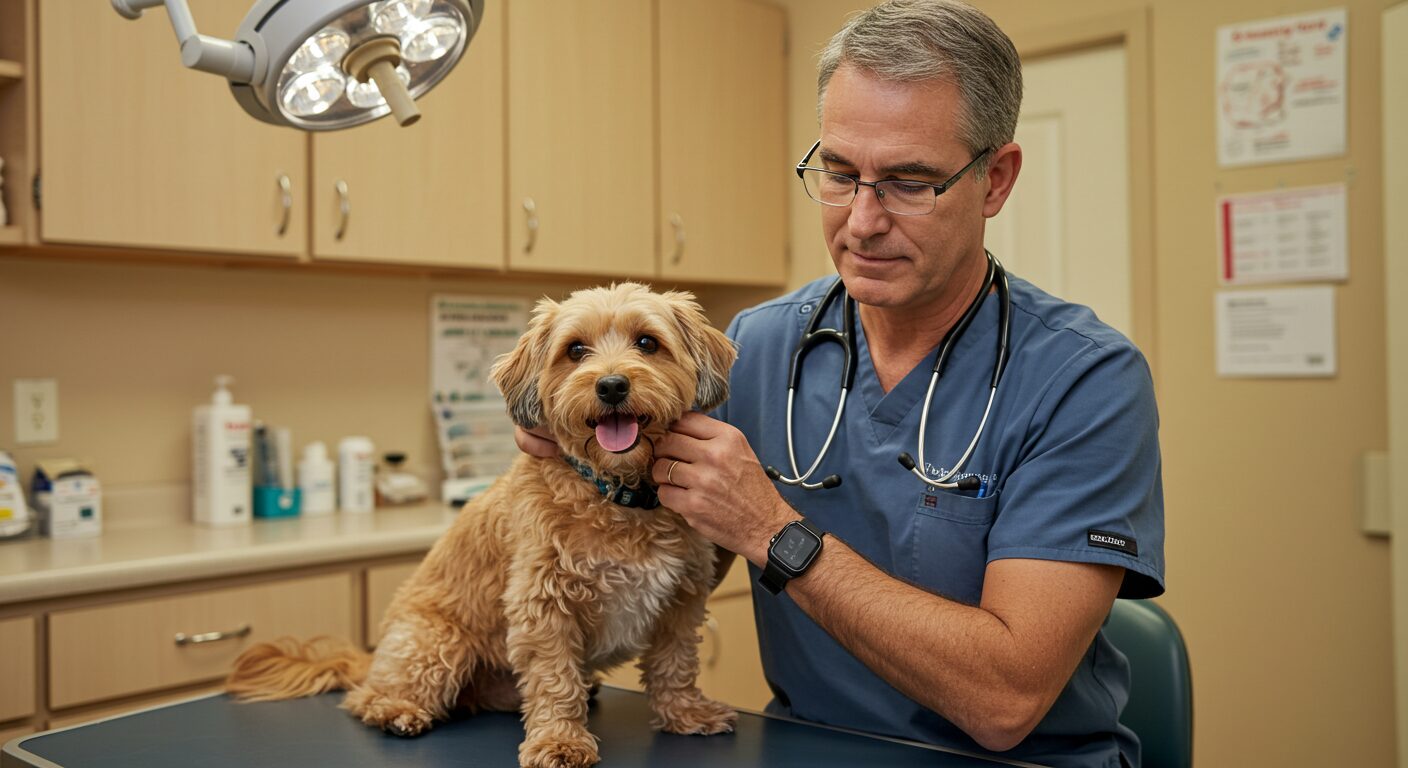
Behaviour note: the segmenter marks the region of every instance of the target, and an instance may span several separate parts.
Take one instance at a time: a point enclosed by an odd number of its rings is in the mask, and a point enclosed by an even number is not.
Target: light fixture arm
[[[255,64],[255,53],[242,43],[198,33],[186,0],[110,0],[114,9],[125,18],[134,20],[140,18],[144,9],[165,5],[167,14],[180,45],[182,63],[189,68],[221,75],[235,83],[247,83],[253,79]]]

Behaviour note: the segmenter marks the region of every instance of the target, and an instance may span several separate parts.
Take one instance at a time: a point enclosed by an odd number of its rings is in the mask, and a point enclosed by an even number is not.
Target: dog
[[[701,308],[687,292],[655,293],[635,282],[575,292],[561,302],[541,300],[516,348],[496,360],[491,373],[516,424],[550,429],[564,456],[550,460],[522,455],[489,489],[466,505],[394,598],[382,622],[383,636],[373,655],[322,637],[306,643],[287,638],[250,647],[237,660],[225,687],[240,700],[274,700],[348,688],[342,706],[364,722],[402,736],[419,735],[456,709],[521,712],[525,730],[518,757],[524,768],[575,768],[599,761],[596,739],[587,729],[588,702],[597,674],[636,657],[656,728],[675,734],[715,734],[731,731],[738,714],[697,689],[699,628],[705,620],[707,598],[716,582],[714,546],[667,508],[650,506],[653,444],[690,407],[707,411],[725,401],[735,350],[727,336],[710,326]]]

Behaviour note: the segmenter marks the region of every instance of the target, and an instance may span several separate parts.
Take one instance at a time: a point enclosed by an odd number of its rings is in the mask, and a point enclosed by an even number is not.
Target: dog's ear
[[[689,292],[669,291],[664,294],[681,329],[688,352],[697,365],[698,379],[694,407],[705,412],[711,411],[727,399],[729,392],[729,371],[736,358],[736,350],[731,340],[724,334],[710,325],[702,309]]]
[[[489,375],[506,400],[510,416],[515,423],[523,427],[535,427],[544,420],[537,379],[546,366],[549,351],[547,343],[559,308],[558,302],[545,298],[537,303],[527,330],[519,339],[513,350],[497,358]]]

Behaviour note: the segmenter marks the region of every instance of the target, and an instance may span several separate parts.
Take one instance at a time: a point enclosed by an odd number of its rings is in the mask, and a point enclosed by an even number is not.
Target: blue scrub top
[[[839,488],[808,491],[778,483],[778,490],[797,510],[886,572],[958,602],[979,604],[987,563],[1009,557],[1111,564],[1126,568],[1120,597],[1147,598],[1163,593],[1163,508],[1157,416],[1151,375],[1139,349],[1084,307],[1060,300],[1012,276],[1011,356],[980,443],[963,470],[985,481],[981,495],[926,486],[897,462],[898,453],[908,452],[918,460],[916,434],[937,348],[887,394],[881,387],[857,316],[857,376],[833,444],[811,482],[836,472],[844,479]],[[761,656],[774,697],[769,712],[987,754],[984,749],[947,720],[903,695],[869,670],[809,618],[785,593],[775,597],[755,585],[759,570],[751,567]],[[744,432],[760,461],[791,475],[786,436],[787,375],[796,345],[834,276],[738,314],[727,331],[739,348],[728,402],[715,414]],[[1128,698],[1129,665],[1101,631],[1048,714],[1023,743],[1001,756],[1056,766],[1119,766],[1119,752],[1138,765],[1139,741],[1117,719]],[[953,351],[931,402],[925,451],[928,475],[937,477],[962,455],[977,428],[989,395],[998,334],[998,295],[993,293]],[[814,347],[806,359],[793,414],[797,464],[804,472],[824,442],[835,412],[844,355],[839,344]],[[842,328],[840,301],[828,307],[822,327]]]

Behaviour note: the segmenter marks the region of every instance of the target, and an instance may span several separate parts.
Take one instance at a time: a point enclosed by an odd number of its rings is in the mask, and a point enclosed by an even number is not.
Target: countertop
[[[352,514],[338,513],[322,517],[256,520],[246,526],[215,528],[186,523],[157,527],[110,530],[95,538],[62,540],[35,538],[0,543],[0,605],[31,600],[341,561],[417,552],[428,549],[455,517],[456,512],[437,502],[420,506],[380,509],[372,513]]]

